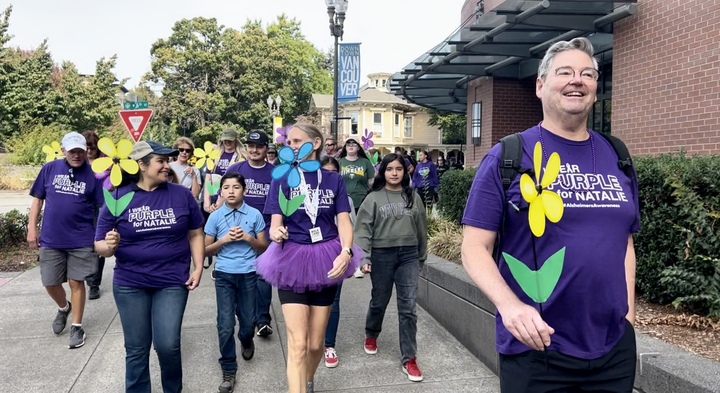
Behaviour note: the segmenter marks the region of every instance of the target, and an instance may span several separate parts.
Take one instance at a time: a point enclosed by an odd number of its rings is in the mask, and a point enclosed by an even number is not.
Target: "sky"
[[[124,86],[131,88],[138,84],[142,75],[150,70],[150,47],[157,39],[170,37],[174,22],[199,16],[217,19],[220,25],[240,29],[248,19],[261,20],[266,24],[282,13],[301,21],[301,30],[307,39],[319,49],[325,51],[331,48],[334,40],[330,33],[326,6],[323,0],[128,0],[121,1],[97,0],[0,0],[0,9],[4,10],[10,4],[14,5],[10,20],[9,33],[15,37],[7,45],[24,49],[36,48],[45,38],[55,62],[72,61],[84,75],[94,73],[96,61],[103,57],[118,56],[115,72],[118,79],[129,78]],[[464,0],[349,0],[343,43],[361,42],[361,83],[367,82],[367,74],[375,72],[396,72],[438,44],[452,33],[460,25],[460,13]]]

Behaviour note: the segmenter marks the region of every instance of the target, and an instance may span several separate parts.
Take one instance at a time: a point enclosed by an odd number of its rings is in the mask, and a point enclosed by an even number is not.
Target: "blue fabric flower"
[[[312,142],[305,142],[300,148],[296,154],[292,148],[286,146],[279,150],[278,156],[282,164],[274,168],[271,175],[274,180],[279,180],[287,177],[286,183],[289,187],[294,188],[299,186],[301,181],[299,172],[301,169],[305,172],[312,172],[317,171],[320,167],[320,162],[316,160],[312,160],[304,161],[304,159],[312,153],[314,147]]]

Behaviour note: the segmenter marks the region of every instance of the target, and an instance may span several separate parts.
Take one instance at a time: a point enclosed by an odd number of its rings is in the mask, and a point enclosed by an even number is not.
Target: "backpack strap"
[[[601,133],[601,135],[611,144],[615,152],[618,157],[618,166],[628,177],[632,178],[632,168],[633,166],[632,159],[626,146],[622,140],[616,137],[609,135]]]
[[[500,163],[500,172],[504,191],[506,195],[510,185],[521,169],[522,151],[523,142],[520,133],[515,133],[502,138],[500,142],[502,146],[502,159]]]

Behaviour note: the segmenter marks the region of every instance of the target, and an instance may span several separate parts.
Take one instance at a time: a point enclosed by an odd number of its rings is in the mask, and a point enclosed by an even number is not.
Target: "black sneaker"
[[[69,342],[68,348],[71,349],[82,347],[85,343],[86,335],[82,327],[78,326],[71,326]]]
[[[273,330],[269,324],[262,324],[258,326],[257,336],[265,338],[272,334],[273,334]]]
[[[254,342],[250,341],[248,345],[241,343],[242,349],[241,354],[243,359],[247,361],[253,358],[255,350]]]
[[[91,300],[99,299],[101,295],[100,296],[100,291],[99,286],[90,286],[89,288],[88,295],[88,299]]]
[[[71,303],[68,300],[68,310],[64,311],[58,310],[55,318],[52,323],[52,329],[55,334],[60,334],[65,329],[67,321],[68,316],[72,309]]]
[[[231,393],[234,391],[235,379],[235,374],[224,374],[223,377],[222,381],[218,388],[218,393]]]

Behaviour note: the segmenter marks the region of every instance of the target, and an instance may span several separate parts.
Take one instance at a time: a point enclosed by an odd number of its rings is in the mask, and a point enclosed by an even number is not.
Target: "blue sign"
[[[356,101],[358,99],[360,84],[360,43],[344,43],[339,45],[339,52],[338,65],[339,71],[338,76],[338,102]]]

